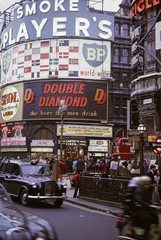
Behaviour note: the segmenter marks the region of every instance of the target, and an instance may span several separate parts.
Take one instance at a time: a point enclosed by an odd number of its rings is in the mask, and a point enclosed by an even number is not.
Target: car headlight
[[[43,232],[40,231],[37,235],[35,239],[36,240],[47,240],[48,239],[47,235]]]
[[[32,188],[37,188],[38,187],[37,183],[34,182],[30,185],[32,185]]]

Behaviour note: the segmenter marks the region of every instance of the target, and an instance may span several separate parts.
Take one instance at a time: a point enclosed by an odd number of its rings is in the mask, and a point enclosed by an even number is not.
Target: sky
[[[121,2],[123,0],[104,0],[104,10],[109,11],[117,11],[119,7],[118,6]],[[2,12],[11,5],[16,2],[19,2],[19,0],[7,0],[9,1],[4,0],[0,0],[0,11]],[[102,2],[99,0],[93,0],[93,7],[98,9],[102,9],[102,4],[99,4],[99,2]],[[96,3],[97,1],[98,3]]]

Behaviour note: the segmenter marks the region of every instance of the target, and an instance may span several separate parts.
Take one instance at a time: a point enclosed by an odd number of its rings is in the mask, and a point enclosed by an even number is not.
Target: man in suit
[[[147,177],[148,175],[151,179],[151,183],[152,185],[150,189],[151,196],[151,200],[152,200],[152,196],[154,188],[154,186],[153,186],[155,183],[154,175],[156,170],[156,166],[155,165],[151,165],[150,167],[150,171],[147,173]]]

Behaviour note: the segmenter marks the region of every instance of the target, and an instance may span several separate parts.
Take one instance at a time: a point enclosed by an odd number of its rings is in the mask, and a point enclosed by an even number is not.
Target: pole
[[[62,111],[61,116],[61,131],[60,144],[60,158],[62,158],[63,144],[63,115],[64,115]]]
[[[143,175],[143,161],[144,157],[143,152],[143,146],[144,140],[143,142],[144,138],[143,134],[140,134],[140,175]]]

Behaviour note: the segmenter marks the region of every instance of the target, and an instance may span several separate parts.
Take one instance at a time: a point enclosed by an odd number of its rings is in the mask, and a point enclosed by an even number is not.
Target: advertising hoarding
[[[106,126],[88,125],[79,125],[63,124],[63,136],[78,136],[93,137],[108,138],[112,138],[113,136],[113,127],[111,126]],[[57,136],[60,136],[61,134],[61,125],[59,124],[57,124]]]
[[[18,44],[22,42],[33,41],[40,39],[54,38],[65,37],[91,38],[103,40],[114,40],[114,16],[109,15],[94,11],[89,11],[88,5],[88,0],[76,0],[62,1],[42,0],[37,1],[22,3],[14,9],[14,14],[13,21],[3,30],[1,38],[1,49],[4,49],[13,44]]]
[[[3,122],[17,121],[22,120],[22,116],[23,100],[23,84],[21,83],[17,84],[16,84],[5,87],[1,89],[1,95],[0,110],[1,108],[0,120],[1,124]]]
[[[44,41],[38,41],[25,43],[12,47],[6,51],[5,50],[2,54],[1,81],[0,85],[10,84],[14,83],[28,80],[28,81],[32,80],[54,78],[79,78],[97,80],[97,79],[106,78],[110,77],[111,61],[111,43],[107,41],[102,41],[79,39],[49,39]]]
[[[51,81],[33,82],[29,82],[24,84],[24,91],[23,118],[24,120],[41,119],[56,119],[60,120],[61,117],[58,109],[60,105],[60,101],[63,97],[67,106],[67,110],[64,117],[66,119],[85,121],[103,121],[108,119],[107,112],[108,114],[108,84],[104,82],[94,82],[85,80],[84,82],[80,81]]]

